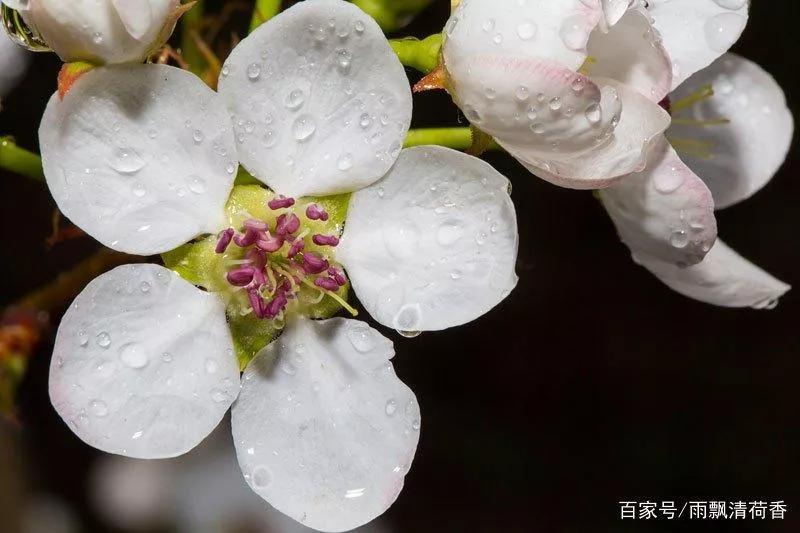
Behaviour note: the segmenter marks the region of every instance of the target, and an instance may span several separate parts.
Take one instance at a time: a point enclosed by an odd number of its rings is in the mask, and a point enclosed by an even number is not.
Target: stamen
[[[328,261],[313,252],[308,252],[303,254],[302,258],[303,260],[303,270],[308,274],[318,274],[328,269],[329,265]]]
[[[286,197],[281,195],[273,199],[268,202],[268,207],[273,210],[276,210],[293,206],[295,203],[295,199],[290,197]]]
[[[336,247],[339,243],[339,238],[335,236],[331,236],[319,234],[315,234],[312,238],[312,240],[316,245],[321,246],[331,246]]]
[[[243,287],[249,285],[253,280],[256,271],[253,267],[245,266],[228,272],[227,277],[228,282],[233,285],[239,287]]]
[[[216,254],[221,254],[225,252],[231,241],[235,233],[234,228],[229,228],[219,233],[218,241],[215,250]]]
[[[276,227],[276,233],[280,236],[286,236],[295,233],[300,227],[300,220],[295,214],[291,213],[289,214],[283,214],[278,217]]]
[[[707,84],[702,86],[693,93],[672,103],[672,112],[674,113],[691,107],[700,102],[710,98],[715,94],[711,84]]]
[[[681,153],[702,159],[711,160],[714,156],[713,151],[714,144],[712,141],[686,138],[680,138],[668,137],[669,142],[676,151]]]
[[[255,269],[260,270],[264,269],[267,262],[266,258],[266,254],[261,249],[253,248],[246,253],[246,258]]]
[[[730,124],[730,120],[726,118],[709,119],[705,120],[682,118],[672,118],[672,124],[679,125],[692,126],[705,127],[712,126],[725,125]]]
[[[303,251],[305,246],[305,242],[298,238],[292,244],[286,256],[291,259],[295,257],[299,252]]]
[[[338,285],[343,286],[347,283],[347,280],[343,273],[334,267],[330,267],[327,272],[337,283]]]
[[[265,305],[263,300],[257,290],[249,290],[248,295],[249,301],[255,315],[259,318],[265,318],[266,314]]]
[[[265,222],[253,219],[248,219],[243,223],[244,229],[251,229],[258,232],[267,231],[269,226]]]
[[[250,246],[258,240],[259,234],[257,231],[251,229],[247,229],[243,235],[237,235],[233,237],[233,239],[236,245],[243,248]]]
[[[323,278],[321,277],[314,280],[314,284],[318,287],[331,291],[335,291],[339,289],[339,285],[335,279],[331,277]]]
[[[320,208],[315,204],[310,204],[306,210],[306,215],[309,219],[314,220],[318,220],[327,221],[329,218],[329,214],[324,210]]]
[[[282,247],[285,239],[279,236],[274,236],[267,232],[264,234],[262,234],[256,243],[257,247],[262,250],[269,253],[273,253],[277,251]]]

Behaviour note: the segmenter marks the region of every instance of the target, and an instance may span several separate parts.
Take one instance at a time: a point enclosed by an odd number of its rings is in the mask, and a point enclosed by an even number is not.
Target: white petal
[[[607,85],[604,90],[616,89],[622,104],[622,112],[618,125],[609,139],[599,144],[593,149],[577,156],[569,157],[557,154],[548,159],[542,159],[523,146],[516,146],[498,139],[498,142],[534,174],[557,185],[578,189],[597,189],[607,187],[626,175],[643,170],[646,162],[646,156],[652,142],[659,137],[669,125],[670,117],[661,107],[630,88],[610,80],[594,80]]]
[[[647,254],[666,262],[685,266],[699,263],[714,244],[717,233],[713,199],[707,187],[680,159],[664,137],[650,152],[646,170],[626,177],[610,187],[599,191],[600,197],[614,222],[622,239],[635,255]]]
[[[201,234],[217,231],[223,223],[223,209],[233,183],[237,167],[234,141],[227,112],[220,98],[195,76],[183,70],[161,65],[129,65],[96,69],[80,77],[61,102],[57,94],[51,97],[39,130],[44,169],[48,185],[61,211],[79,227],[107,246],[116,250],[143,255],[168,251]]]
[[[743,258],[721,241],[717,240],[716,244],[700,264],[684,269],[646,256],[636,257],[637,261],[672,289],[688,297],[710,304],[726,307],[751,307],[757,309],[772,309],[777,303],[779,298],[792,288]]]
[[[524,147],[526,153],[541,159],[570,157],[595,149],[598,137],[604,138],[614,130],[612,122],[621,112],[620,102],[613,90],[603,90],[586,77],[561,66],[555,62],[498,55],[485,55],[471,57],[465,75],[450,72],[451,90],[455,100],[472,123],[504,144]]]
[[[51,403],[76,435],[89,445],[107,452],[138,458],[162,458],[178,456],[193,448],[213,430],[238,394],[239,373],[222,301],[215,295],[201,291],[165,268],[155,265],[125,265],[94,279],[76,298],[60,324],[51,361],[49,387]]]
[[[540,2],[514,2],[513,6],[501,5],[495,0],[462,0],[451,16],[445,28],[445,41],[443,47],[443,58],[448,71],[452,73],[466,74],[467,64],[473,56],[491,54],[550,61],[572,71],[577,71],[586,59],[586,44],[592,31],[601,20],[603,13],[599,2],[591,0],[563,0]]]
[[[697,73],[674,92],[671,98],[673,102],[694,92],[705,84],[712,84],[715,93],[713,97],[675,114],[674,119],[705,120],[723,118],[730,120],[730,124],[702,127],[673,124],[666,134],[678,144],[681,139],[706,142],[711,157],[697,157],[687,153],[682,155],[687,164],[707,183],[714,196],[717,208],[727,207],[750,197],[768,183],[783,163],[790,148],[794,130],[793,116],[786,103],[785,95],[773,77],[753,62],[733,54],[726,54],[709,67]]]
[[[373,317],[383,325],[403,331],[439,330],[467,323],[483,315],[503,300],[516,285],[515,267],[518,243],[516,213],[508,193],[509,181],[482,160],[442,147],[424,146],[403,151],[397,163],[382,181],[353,195],[349,208],[347,224],[335,258],[345,266],[358,298]]]
[[[40,34],[47,43],[65,62],[84,61],[113,64],[142,61],[168,37],[170,17],[179,4],[179,0],[72,0],[68,2],[61,0],[32,0],[28,2],[30,9],[22,12],[24,20]]]
[[[414,394],[394,373],[390,360],[394,354],[392,343],[365,323],[339,318],[318,322],[300,319],[289,325],[281,337],[266,348],[249,364],[244,374],[242,391],[232,410],[232,429],[240,466],[250,487],[274,507],[305,525],[321,531],[346,531],[366,523],[383,513],[397,498],[415,453],[419,437],[420,413]]]
[[[656,103],[660,102],[672,90],[672,70],[670,58],[659,39],[653,30],[647,12],[642,9],[631,9],[625,15],[608,33],[596,29],[590,38],[588,46],[589,55],[595,60],[589,68],[591,76],[609,78],[631,87]]]
[[[747,23],[750,0],[649,0],[648,5],[656,28],[663,37],[663,42],[673,62],[673,88],[678,86],[691,75],[710,64],[729,49],[739,38]]]
[[[603,9],[605,20],[605,24],[607,28],[614,27],[625,14],[633,0],[602,0],[601,3]]]
[[[411,116],[411,93],[405,71],[375,21],[351,4],[337,0],[317,0],[299,3],[263,25],[235,48],[224,66],[219,88],[233,116],[238,140],[240,161],[255,176],[275,190],[291,196],[347,192],[359,189],[379,179],[394,163],[407,133]]]
[[[142,39],[147,33],[154,23],[153,0],[111,0],[112,3],[119,17],[130,35],[136,39]],[[157,2],[163,4],[169,4],[169,2]]]
[[[4,32],[0,32],[0,68],[0,97],[7,95],[15,88],[22,77],[27,67],[30,58],[28,53],[24,49],[13,42]]]

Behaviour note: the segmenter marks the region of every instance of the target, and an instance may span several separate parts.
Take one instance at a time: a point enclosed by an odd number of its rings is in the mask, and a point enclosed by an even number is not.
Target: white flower
[[[727,307],[771,308],[791,288],[744,259],[722,242],[709,242],[711,216],[706,209],[728,207],[748,198],[763,187],[780,168],[790,148],[794,126],[783,92],[773,78],[756,64],[733,54],[727,54],[682,84],[671,96],[674,122],[666,134],[675,149],[664,143],[660,151],[655,150],[647,170],[599,193],[623,240],[632,250],[634,258],[674,290],[701,301]],[[703,262],[686,261],[686,254],[697,256],[710,250]],[[711,191],[699,182],[698,174]],[[682,152],[683,163],[674,150]]]
[[[625,175],[644,169],[647,148],[669,125],[669,115],[657,105],[672,87],[671,63],[644,8],[638,5],[628,9],[627,2],[580,0],[513,1],[508,9],[498,9],[494,0],[463,0],[453,13],[444,31],[443,62],[451,94],[472,124],[486,132],[533,173],[558,185],[583,189],[607,187]],[[591,72],[589,78],[578,71]]]
[[[51,368],[50,392],[54,406],[81,439],[104,451],[141,458],[172,457],[191,449],[214,428],[231,404],[234,438],[240,465],[250,486],[279,510],[310,527],[333,532],[354,528],[381,514],[397,497],[417,446],[420,409],[412,392],[392,373],[392,343],[364,323],[340,318],[317,322],[301,317],[300,284],[330,297],[346,280],[341,264],[361,302],[378,322],[403,331],[439,330],[472,321],[499,303],[516,284],[517,225],[507,180],[482,161],[445,148],[424,147],[400,151],[411,118],[411,95],[404,72],[376,23],[351,4],[335,0],[301,2],[261,27],[234,50],[224,67],[219,97],[189,73],[157,64],[102,67],[81,76],[62,100],[54,94],[41,124],[40,141],[47,182],[61,211],[80,227],[111,248],[144,255],[168,251],[194,237],[220,232],[218,255],[239,254],[208,284],[247,302],[253,316],[287,321],[283,334],[248,364],[241,387],[223,300],[217,293],[200,291],[171,271],[157,265],[123,266],[95,279],[77,298],[60,325]],[[316,233],[326,214],[303,196],[341,193],[353,191],[342,236]],[[277,193],[272,202],[244,208],[235,191],[226,212],[238,161]]]
[[[83,61],[94,63],[111,64],[142,61],[165,42],[173,30],[181,0],[1,0],[5,4],[21,13],[25,22],[54,51],[66,62]]]

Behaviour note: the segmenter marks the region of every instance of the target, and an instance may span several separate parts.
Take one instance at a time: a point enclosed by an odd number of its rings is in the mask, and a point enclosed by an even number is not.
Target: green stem
[[[205,71],[206,66],[204,58],[197,45],[193,36],[201,31],[204,15],[204,0],[197,0],[196,4],[188,11],[184,14],[181,20],[182,30],[181,46],[183,58],[189,65],[192,72],[199,76]]]
[[[443,38],[441,34],[434,34],[422,40],[411,38],[396,39],[390,40],[390,44],[397,55],[401,63],[405,66],[413,68],[427,74],[439,65],[440,58],[440,54]]]
[[[281,0],[257,0],[252,17],[249,31],[252,33],[258,26],[269,20],[279,13],[282,4]]]
[[[394,31],[402,27],[414,16],[431,4],[432,0],[352,0],[353,3],[376,20],[383,30],[389,32]]]
[[[451,128],[435,128],[413,129],[409,131],[404,144],[405,148],[423,145],[439,145],[462,151],[468,150],[472,145],[472,130],[468,127],[453,127]],[[494,150],[500,149],[499,145],[493,142],[489,149]]]
[[[44,181],[44,176],[41,159],[38,155],[16,145],[12,137],[0,137],[0,168],[4,169],[35,180]]]

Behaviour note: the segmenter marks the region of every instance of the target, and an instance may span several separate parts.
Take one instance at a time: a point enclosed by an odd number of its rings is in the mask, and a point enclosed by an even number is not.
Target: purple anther
[[[221,254],[225,252],[231,241],[235,233],[234,228],[228,228],[220,233],[218,237],[218,241],[215,250],[216,253]]]
[[[254,268],[249,266],[242,266],[242,267],[229,271],[227,275],[227,279],[229,283],[235,286],[242,287],[249,285],[252,281],[255,273],[256,272]]]
[[[254,219],[247,219],[243,224],[244,230],[251,229],[259,232],[268,231],[268,224],[262,221]]]
[[[309,219],[313,220],[317,220],[328,221],[329,217],[328,213],[315,204],[310,204],[306,210],[306,215]]]
[[[246,253],[246,258],[255,269],[259,271],[265,267],[266,263],[266,254],[261,250],[257,248],[252,248]]]
[[[288,303],[288,299],[283,291],[279,291],[270,302],[266,304],[265,314],[270,318],[274,318],[278,316],[285,308]]]
[[[303,270],[308,274],[318,274],[328,269],[329,265],[328,261],[313,252],[303,253]]]
[[[248,292],[249,301],[252,308],[256,317],[261,318],[265,318],[266,314],[266,305],[261,296],[257,290],[253,289]]]
[[[305,245],[304,241],[301,239],[296,239],[292,244],[288,252],[288,258],[292,259],[300,252],[304,249]]]
[[[315,278],[314,283],[316,286],[329,291],[335,291],[339,289],[339,285],[336,280],[331,277],[321,278]]]
[[[281,195],[267,202],[270,209],[274,210],[291,207],[295,204],[295,199],[290,197],[286,197]]]
[[[257,247],[262,250],[269,253],[273,253],[277,251],[282,247],[284,242],[284,238],[280,236],[273,236],[268,232],[261,235],[256,243]]]
[[[257,289],[263,287],[267,282],[267,280],[263,270],[255,270],[254,273],[251,286]]]
[[[317,245],[322,246],[337,246],[339,243],[339,238],[335,236],[329,235],[315,234],[312,238],[313,242]]]
[[[347,283],[347,279],[341,271],[334,267],[330,267],[328,270],[328,275],[336,281],[338,285],[343,286]]]
[[[277,218],[276,231],[277,234],[285,237],[294,233],[300,228],[300,221],[298,217],[292,213],[288,214],[282,214]]]
[[[246,229],[245,233],[234,236],[233,240],[237,246],[244,248],[252,245],[258,240],[259,234],[258,232],[252,229]]]

